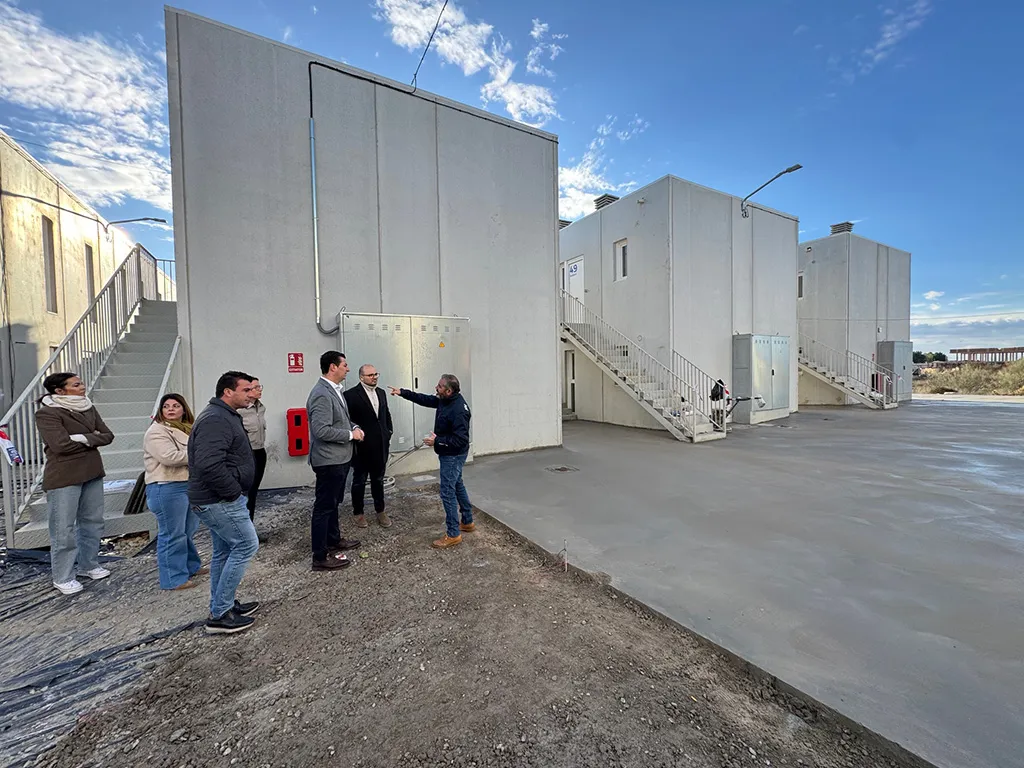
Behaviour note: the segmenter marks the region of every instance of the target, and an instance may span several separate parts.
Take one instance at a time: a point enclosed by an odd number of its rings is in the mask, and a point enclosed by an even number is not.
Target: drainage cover
[[[546,471],[558,473],[574,472],[579,470],[578,468],[564,465],[554,466],[545,467]]]

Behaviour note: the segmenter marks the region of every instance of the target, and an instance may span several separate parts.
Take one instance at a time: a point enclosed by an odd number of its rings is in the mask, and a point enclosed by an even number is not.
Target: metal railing
[[[898,379],[893,372],[870,360],[848,350],[841,351],[828,346],[800,332],[798,357],[807,360],[809,364],[846,381],[849,388],[856,391],[858,387],[848,385],[851,381],[864,390],[863,395],[885,407],[897,401],[896,383]]]
[[[725,431],[725,403],[724,386],[719,387],[721,393],[718,400],[712,400],[712,394],[718,385],[718,381],[674,350],[672,371],[687,384],[694,397],[692,404],[698,412],[707,419],[715,431]]]
[[[0,420],[3,427],[23,458],[23,462],[12,466],[6,459],[0,458],[4,514],[8,546],[12,543],[20,516],[29,505],[41,482],[45,463],[44,445],[36,427],[35,416],[39,401],[45,393],[43,382],[48,375],[58,372],[75,372],[90,390],[95,386],[106,364],[144,299],[169,300],[174,296],[173,263],[157,259],[140,244],[136,245],[111,276],[93,301],[30,383]]]
[[[634,385],[638,396],[658,408],[666,409],[684,425],[682,430],[695,440],[698,413],[694,405],[697,400],[696,392],[678,375],[620,331],[612,326],[563,289],[560,292],[560,322],[590,348],[592,352]],[[665,405],[658,404],[667,400]]]
[[[172,348],[171,355],[164,373],[156,399],[151,412],[151,418],[156,418],[161,398],[169,392],[182,394],[183,375],[179,355],[181,337],[177,335]]]

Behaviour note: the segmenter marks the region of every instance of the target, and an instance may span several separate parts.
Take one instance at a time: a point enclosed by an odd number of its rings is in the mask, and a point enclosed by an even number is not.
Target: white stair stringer
[[[848,351],[844,353],[833,349],[801,333],[798,354],[798,365],[800,370],[869,408],[879,410],[889,410],[897,408],[895,380],[892,373],[873,362]]]
[[[688,398],[684,403],[684,396],[664,383],[672,374],[667,367],[661,366],[664,370],[650,370],[661,364],[652,359],[640,364],[636,357],[629,359],[630,342],[624,343],[625,339],[613,341],[602,336],[604,342],[596,345],[605,350],[615,349],[616,353],[603,353],[585,338],[597,338],[599,331],[594,325],[562,322],[563,337],[576,348],[678,440],[698,443],[726,438],[726,432],[714,430],[711,421],[699,412],[694,412]],[[658,383],[659,374],[662,384]]]

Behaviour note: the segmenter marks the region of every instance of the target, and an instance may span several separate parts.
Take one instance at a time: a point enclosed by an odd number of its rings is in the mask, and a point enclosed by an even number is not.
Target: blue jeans
[[[154,514],[158,522],[157,559],[160,585],[162,589],[172,589],[183,584],[201,568],[201,560],[193,539],[200,524],[199,519],[189,505],[187,492],[188,482],[152,483],[146,486],[146,497],[149,508]]]
[[[103,477],[80,484],[46,491],[51,552],[51,563],[52,579],[54,583],[65,583],[75,579],[76,561],[78,571],[83,572],[97,568],[99,546],[104,527]]]
[[[201,506],[193,505],[192,509],[201,521],[210,529],[213,546],[211,565],[211,589],[210,612],[212,617],[219,618],[233,607],[236,591],[248,564],[258,549],[257,533],[249,516],[245,494],[232,501]]]
[[[463,467],[467,459],[467,453],[456,456],[439,456],[440,468],[440,494],[446,515],[446,532],[449,537],[456,537],[460,535],[459,523],[461,513],[461,523],[468,524],[473,523],[472,508],[471,503],[462,478]]]

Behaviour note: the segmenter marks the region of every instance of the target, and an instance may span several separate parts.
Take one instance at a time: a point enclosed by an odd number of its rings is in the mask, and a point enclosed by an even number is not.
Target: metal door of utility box
[[[344,352],[352,371],[345,383],[349,387],[358,383],[358,369],[363,364],[373,364],[380,374],[378,386],[386,390],[389,385],[432,394],[442,373],[454,373],[459,379],[462,393],[471,408],[470,331],[469,320],[464,318],[353,313],[342,313],[340,319],[340,350]],[[403,453],[419,445],[424,437],[432,431],[435,412],[396,397],[388,397],[394,429],[390,449],[392,453]]]
[[[743,423],[752,423],[789,414],[790,364],[789,337],[748,334],[734,335],[732,385],[730,389],[733,396],[755,398],[759,395],[766,403],[761,409],[754,400],[739,403],[733,413],[734,422]]]
[[[913,343],[909,341],[883,341],[877,343],[877,361],[879,366],[894,373],[898,380],[894,380],[893,385],[896,389],[897,395],[897,403],[912,399],[913,369]]]

